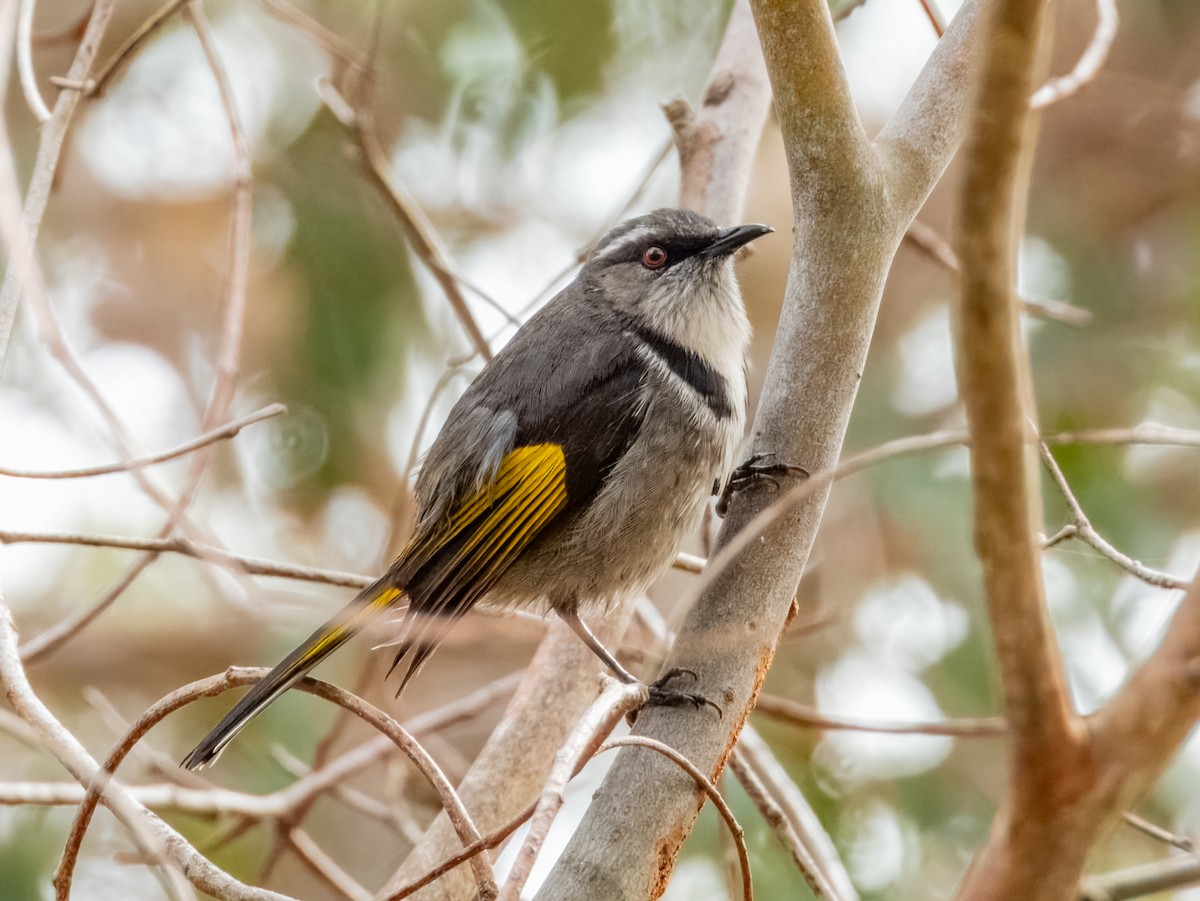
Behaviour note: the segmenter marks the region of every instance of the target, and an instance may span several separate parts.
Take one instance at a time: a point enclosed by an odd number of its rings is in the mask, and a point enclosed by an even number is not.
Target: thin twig
[[[217,88],[231,137],[234,200],[229,229],[227,255],[227,289],[214,383],[201,427],[209,430],[226,416],[232,401],[239,369],[247,301],[252,233],[253,180],[248,142],[237,108],[233,88],[202,3],[198,0],[191,0],[183,11],[196,36]],[[188,508],[198,489],[211,459],[211,453],[203,451],[191,459],[182,490],[171,517],[173,523]]]
[[[1195,840],[1190,837],[1177,835],[1127,810],[1122,816],[1123,820],[1133,828],[1159,841],[1163,842],[1190,854],[1196,855],[1199,849]]]
[[[239,554],[211,545],[203,544],[181,535],[164,538],[141,538],[90,533],[38,532],[0,529],[0,546],[28,543],[43,544],[64,544],[146,552],[151,554],[172,553],[219,565],[237,574],[267,576],[361,589],[373,582],[375,577],[322,568],[292,564]],[[680,554],[677,568],[687,572],[703,572],[704,564],[693,555]]]
[[[90,96],[102,96],[118,73],[144,43],[177,12],[190,0],[168,0],[165,4],[133,32],[113,55],[108,59],[94,78],[82,84]],[[75,77],[75,82],[82,82],[81,78]]]
[[[93,621],[119,598],[129,587],[158,557],[157,552],[141,556],[121,574],[115,582],[90,603],[79,608],[54,625],[47,628],[22,644],[20,650],[22,661],[28,665],[38,662],[61,647]]]
[[[936,34],[939,39],[944,36],[945,28],[945,23],[941,15],[935,7],[932,0],[918,0]]]
[[[556,756],[554,765],[541,793],[527,833],[500,896],[500,901],[518,901],[538,854],[563,803],[567,784],[583,762],[589,759],[624,715],[645,703],[647,688],[642,683],[626,684],[605,676],[605,686],[600,695],[586,711]]]
[[[1007,732],[1003,717],[967,718],[944,721],[916,722],[907,723],[859,719],[825,714],[810,706],[774,695],[763,693],[758,696],[755,711],[771,718],[797,726],[822,730],[860,732],[902,735],[933,735],[963,738],[988,738],[1003,737]]]
[[[1095,0],[1097,23],[1090,42],[1069,74],[1053,79],[1039,89],[1031,98],[1030,105],[1032,109],[1039,110],[1075,94],[1094,79],[1106,60],[1117,35],[1118,27],[1118,13],[1115,0]]]
[[[113,463],[75,469],[57,470],[28,470],[0,466],[0,476],[27,479],[65,479],[84,478],[117,473],[121,473],[170,461],[219,441],[235,437],[246,427],[287,412],[287,408],[281,404],[273,404],[209,431],[186,443],[167,451],[152,455]]]
[[[290,830],[286,837],[287,843],[309,870],[328,886],[350,901],[371,901],[373,894],[358,883],[317,845],[307,833],[297,827]]]
[[[76,814],[54,880],[61,894],[69,889],[80,846],[94,812],[99,795],[111,781],[111,777],[135,744],[157,723],[171,713],[201,698],[216,696],[231,688],[257,683],[270,671],[266,668],[231,668],[223,674],[194,682],[172,692],[151,706],[135,721],[110,754]],[[357,696],[324,682],[306,676],[294,687],[346,708],[388,737],[417,767],[438,793],[465,847],[479,840],[479,835],[453,789],[436,764],[410,734],[392,718]],[[480,893],[487,897],[496,890],[490,864],[485,856],[471,859]]]
[[[676,750],[662,742],[645,736],[630,735],[609,740],[599,749],[599,753],[619,747],[643,747],[654,751],[672,761],[687,773],[712,802],[727,826],[736,846],[741,869],[743,897],[744,901],[752,901],[753,897],[751,870],[744,832],[727,803],[713,784],[694,764]]]
[[[51,117],[51,113],[40,93],[32,60],[33,24],[36,0],[20,0],[18,16],[18,30],[16,52],[19,78],[27,104],[39,123],[44,125]]]
[[[932,260],[949,271],[958,274],[962,268],[953,247],[936,230],[919,220],[913,220],[904,236],[905,240],[924,253]],[[1049,299],[1035,300],[1019,295],[1019,301],[1025,313],[1038,318],[1073,326],[1084,326],[1092,321],[1091,311],[1064,301]]]
[[[828,897],[819,883],[817,874],[806,854],[800,839],[779,806],[769,794],[765,787],[745,762],[736,748],[729,761],[729,768],[781,843],[788,852],[814,898],[820,899]]]
[[[745,789],[790,855],[816,896],[831,901],[858,901],[858,894],[833,842],[818,816],[767,744],[751,724],[746,724],[729,763]]]
[[[1152,586],[1172,590],[1186,590],[1191,580],[1178,578],[1151,568],[1118,550],[1097,532],[1074,495],[1062,471],[1046,444],[1042,442],[1039,446],[1042,461],[1066,502],[1073,522],[1055,535],[1045,539],[1043,543],[1045,547],[1051,547],[1067,538],[1076,538],[1096,550],[1130,574]]]
[[[1169,859],[1096,876],[1085,877],[1081,883],[1078,901],[1127,901],[1200,884],[1200,860],[1190,856]]]
[[[275,867],[283,857],[283,851],[291,845],[289,839],[291,833],[300,827],[317,799],[318,795],[313,795],[309,800],[300,803],[288,814],[274,823],[274,840],[259,871],[259,881],[265,883],[269,881]],[[352,715],[346,710],[338,708],[323,737],[318,742],[312,757],[312,769],[319,770],[325,765],[332,751],[333,743],[344,731]],[[373,672],[372,657],[368,655],[364,659],[354,687],[355,693],[362,695],[369,687],[365,679]],[[279,755],[273,748],[273,756],[279,761]],[[334,794],[339,790],[335,786]]]
[[[428,269],[440,286],[476,352],[488,361],[493,354],[459,287],[458,282],[435,230],[422,210],[397,176],[387,155],[379,141],[371,108],[372,96],[370,75],[365,75],[363,81],[364,88],[361,103],[355,107],[346,102],[331,84],[324,82],[323,99],[358,144],[366,173],[392,209],[414,253]]]
[[[1098,445],[1135,445],[1174,446],[1200,448],[1200,430],[1185,429],[1161,425],[1156,423],[1144,422],[1130,428],[1090,429],[1071,432],[1063,432],[1042,436],[1045,442],[1052,445],[1075,444]]]
[[[79,100],[78,92],[64,91],[57,99],[50,119],[43,128],[19,226],[10,222],[10,210],[3,213],[5,238],[8,249],[8,264],[0,291],[0,371],[2,371],[17,305],[22,296],[44,294],[44,284],[33,253],[49,197],[54,184],[63,146]],[[68,73],[69,79],[80,80],[85,78],[93,62],[115,6],[115,0],[96,0],[82,39]],[[7,170],[4,175],[6,194],[17,190],[15,171],[10,178]]]
[[[259,0],[263,7],[270,13],[310,35],[322,49],[341,62],[355,69],[360,70],[366,68],[366,58],[358,49],[346,41],[339,35],[303,11],[281,0]]]
[[[88,533],[47,533],[0,530],[0,544],[38,543],[67,544],[141,551],[155,553],[176,553],[224,566],[232,572],[250,575],[263,575],[356,588],[363,588],[374,580],[369,577],[331,570],[288,564],[236,554],[210,545],[203,545],[183,536],[149,539],[99,535]]]
[[[537,807],[535,801],[507,823],[441,863],[418,878],[387,895],[382,901],[399,901],[410,896],[476,855],[496,847],[532,817]]]

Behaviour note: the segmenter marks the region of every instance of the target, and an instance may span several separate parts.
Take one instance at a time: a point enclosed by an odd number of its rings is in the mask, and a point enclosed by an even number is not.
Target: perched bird
[[[599,241],[575,280],[526,323],[484,369],[457,402],[422,465],[415,487],[418,515],[414,534],[390,569],[255,685],[182,762],[191,770],[212,762],[245,724],[378,614],[407,604],[393,668],[405,661],[401,691],[456,622],[477,603],[556,612],[624,682],[636,681],[588,630],[578,613],[642,591],[670,564],[716,486],[729,484],[744,429],[747,399],[746,366],[749,326],[732,267],[733,252],[773,229],[759,224],[723,229],[701,215],[680,209],[662,209],[621,223]]]

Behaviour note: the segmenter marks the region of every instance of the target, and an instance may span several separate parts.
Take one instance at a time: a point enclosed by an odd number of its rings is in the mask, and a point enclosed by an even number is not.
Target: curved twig
[[[139,740],[156,724],[171,713],[201,698],[216,696],[231,688],[258,683],[270,670],[269,668],[231,668],[223,674],[196,681],[172,692],[151,706],[129,728],[110,754],[77,811],[55,875],[55,884],[62,899],[68,893],[81,842],[95,810],[99,795],[117,768]],[[464,845],[479,841],[480,837],[454,790],[436,764],[410,734],[392,718],[356,695],[311,677],[306,677],[294,687],[332,702],[353,713],[386,735],[417,767],[439,794]],[[472,863],[480,893],[485,897],[495,893],[495,881],[487,857],[473,857]]]
[[[1035,92],[1030,102],[1031,109],[1041,109],[1075,94],[1094,79],[1107,58],[1118,31],[1118,14],[1115,0],[1096,0],[1097,24],[1091,40],[1069,74],[1051,80]]]
[[[727,803],[710,779],[703,774],[694,764],[676,750],[663,742],[643,736],[631,735],[608,740],[597,753],[621,747],[643,747],[654,751],[674,762],[690,776],[713,803],[728,828],[736,847],[741,870],[743,895],[744,901],[752,901],[753,897],[751,870],[744,832]]]
[[[20,0],[18,16],[18,30],[16,50],[18,72],[21,85],[27,104],[39,123],[44,125],[51,117],[51,113],[40,93],[32,60],[33,24],[36,0]]]

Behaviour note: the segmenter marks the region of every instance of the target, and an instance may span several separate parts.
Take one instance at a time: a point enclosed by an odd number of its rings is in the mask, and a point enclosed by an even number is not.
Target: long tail
[[[256,716],[298,681],[310,670],[359,631],[379,613],[394,603],[404,593],[386,576],[364,590],[340,612],[312,634],[306,641],[292,651],[243,697],[218,724],[183,760],[182,767],[191,770],[199,770],[215,760],[231,740]]]

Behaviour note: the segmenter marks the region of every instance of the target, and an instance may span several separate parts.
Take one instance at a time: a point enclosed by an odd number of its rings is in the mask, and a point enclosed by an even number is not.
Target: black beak
[[[726,229],[719,232],[712,244],[699,253],[702,257],[713,258],[729,255],[750,242],[774,231],[771,227],[759,224],[747,224]]]

